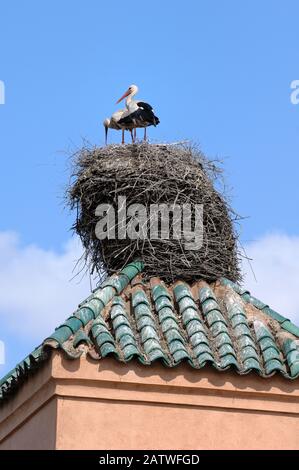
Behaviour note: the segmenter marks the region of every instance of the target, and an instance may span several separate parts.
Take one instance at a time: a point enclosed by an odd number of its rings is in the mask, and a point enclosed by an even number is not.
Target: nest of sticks
[[[235,281],[240,281],[238,238],[234,223],[238,217],[230,207],[223,190],[218,192],[215,188],[221,172],[218,165],[210,161],[195,147],[182,144],[158,144],[139,143],[130,145],[111,145],[104,147],[82,148],[74,156],[71,182],[67,192],[68,205],[78,213],[72,229],[79,235],[85,250],[85,261],[91,273],[110,274],[119,270],[132,260],[140,259],[145,263],[144,277],[158,276],[168,282],[178,279],[189,281],[203,279],[209,282],[223,276]],[[120,196],[126,198],[126,207],[135,204],[142,204],[147,210],[147,223],[151,224],[150,204],[203,205],[203,243],[199,250],[187,250],[183,239],[175,239],[170,235],[168,239],[153,239],[149,236],[142,239],[119,239],[117,235],[120,222],[116,216],[115,225],[115,238],[99,239],[96,233],[97,218],[95,209],[101,204],[111,204],[117,213]],[[127,214],[126,223],[131,218]]]

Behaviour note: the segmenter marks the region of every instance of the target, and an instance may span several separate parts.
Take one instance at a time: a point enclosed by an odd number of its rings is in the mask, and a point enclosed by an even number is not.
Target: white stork
[[[145,102],[132,100],[134,96],[138,93],[138,87],[135,85],[131,85],[121,98],[117,102],[117,104],[125,98],[126,98],[126,110],[123,115],[117,123],[121,126],[126,126],[126,129],[134,129],[134,136],[133,141],[135,141],[136,135],[136,128],[145,128],[144,136],[144,140],[146,140],[146,128],[152,125],[157,126],[160,122],[158,117],[154,113],[152,106]]]
[[[105,130],[105,144],[107,145],[108,128],[109,129],[122,130],[122,144],[126,143],[125,142],[124,136],[125,130],[130,130],[132,139],[132,143],[134,140],[132,129],[133,129],[132,125],[131,128],[123,124],[121,125],[119,122],[126,112],[126,110],[121,109],[112,114],[111,118],[106,118],[103,123]]]

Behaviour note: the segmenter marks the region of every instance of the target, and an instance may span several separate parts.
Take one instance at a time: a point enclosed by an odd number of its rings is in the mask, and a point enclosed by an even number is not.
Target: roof
[[[249,373],[253,371],[266,378],[280,372],[286,379],[295,379],[299,377],[299,328],[288,319],[273,310],[236,284],[224,278],[214,283],[209,284],[204,281],[196,281],[192,285],[180,280],[168,286],[158,278],[152,278],[147,282],[142,274],[143,266],[142,262],[137,261],[128,265],[117,274],[110,277],[96,289],[92,293],[65,322],[61,325],[37,348],[0,381],[0,400],[8,396],[49,357],[51,349],[61,349],[71,360],[86,354],[97,360],[109,356],[126,363],[136,359],[146,366],[158,360],[168,367],[173,367],[185,360],[195,371],[207,365],[214,367],[221,372],[231,368],[240,375]]]

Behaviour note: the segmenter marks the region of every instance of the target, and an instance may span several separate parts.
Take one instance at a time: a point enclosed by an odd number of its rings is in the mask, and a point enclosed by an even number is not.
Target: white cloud
[[[246,259],[243,264],[243,269],[245,273],[244,286],[255,296],[283,315],[287,317],[299,326],[299,237],[280,234],[268,234],[256,241],[250,243],[245,246],[246,253],[252,259],[251,263],[256,279],[255,280]]]
[[[71,240],[63,248],[61,253],[44,250],[34,245],[22,246],[16,233],[9,232],[0,232],[0,318],[7,328],[12,330],[15,336],[30,338],[39,342],[49,334],[76,309],[78,303],[84,299],[90,293],[89,280],[86,275],[82,281],[80,275],[72,279],[76,262],[82,254],[82,249],[78,240]]]

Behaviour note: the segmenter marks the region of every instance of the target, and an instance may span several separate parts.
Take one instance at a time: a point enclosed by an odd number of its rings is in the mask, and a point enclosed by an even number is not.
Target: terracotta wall
[[[56,429],[57,407],[57,399],[53,398],[50,402],[47,403],[19,427],[14,430],[0,445],[0,450],[12,450],[33,449],[37,450],[54,449],[56,448]]]
[[[85,449],[196,449],[256,449],[299,448],[299,427],[298,418],[291,416],[280,416],[274,413],[247,412],[231,410],[157,404],[138,403],[72,399],[59,399],[59,421],[57,445],[57,449],[81,449],[83,444]]]
[[[255,375],[240,376],[233,372],[220,373],[208,368],[196,371],[186,364],[173,369],[166,368],[159,364],[149,367],[145,367],[136,362],[128,365],[121,364],[111,358],[97,362],[85,357],[74,361],[67,360],[56,351],[49,363],[29,380],[0,410],[0,449],[43,448],[54,449],[236,449],[299,449],[299,380],[289,381],[277,375],[269,379],[263,379]]]

